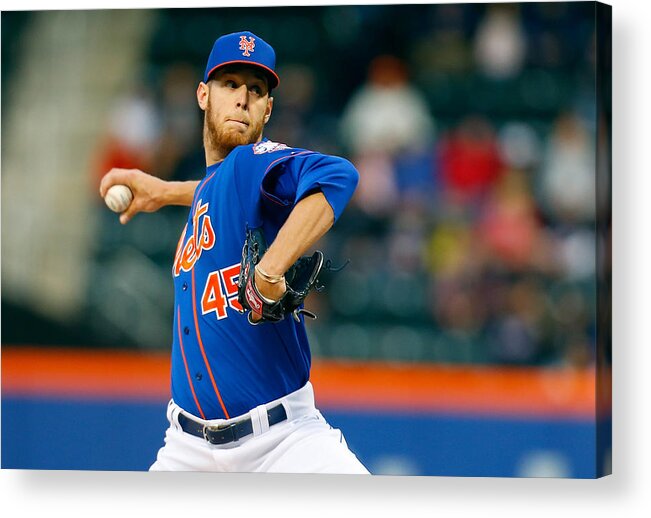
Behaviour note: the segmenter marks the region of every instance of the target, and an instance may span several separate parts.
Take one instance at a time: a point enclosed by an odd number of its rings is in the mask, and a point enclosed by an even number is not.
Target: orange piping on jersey
[[[192,394],[193,398],[198,409],[201,417],[204,419],[206,419],[195,392],[191,376],[189,370],[184,350],[180,322],[180,306],[177,306],[177,329],[180,347],[181,352],[184,365],[189,384]]]
[[[191,275],[192,293],[192,306],[195,329],[200,350],[214,390],[223,412],[228,420],[229,416],[222,399],[216,383],[205,352],[200,333],[196,309],[195,288],[195,271],[193,266]],[[216,172],[215,170],[213,173],[209,175],[203,183],[199,186],[194,195],[194,198],[191,213],[194,211],[200,193],[205,186],[212,178]],[[193,236],[196,236],[196,227],[193,231]],[[193,220],[193,224],[196,226],[198,222]]]
[[[214,390],[226,419],[231,419],[224,404],[216,383],[205,352],[201,337],[199,328],[196,308],[195,287],[195,270],[193,267],[191,276],[192,280],[192,304],[195,328],[199,347]]]
[[[215,171],[209,175],[205,180],[198,188],[195,192],[193,201],[191,209],[191,214],[193,214],[196,207],[197,200],[199,199],[198,196],[205,186],[212,178],[215,175],[216,171]]]

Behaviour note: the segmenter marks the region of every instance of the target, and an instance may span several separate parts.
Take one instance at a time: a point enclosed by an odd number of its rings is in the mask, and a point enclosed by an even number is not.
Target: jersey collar
[[[207,176],[215,172],[224,161],[224,159],[216,163],[206,167],[206,176]],[[268,138],[264,137],[263,137],[260,142],[264,142],[268,141]]]
[[[221,166],[224,161],[225,160],[221,160],[221,161],[206,167],[206,176],[207,176],[213,173]]]

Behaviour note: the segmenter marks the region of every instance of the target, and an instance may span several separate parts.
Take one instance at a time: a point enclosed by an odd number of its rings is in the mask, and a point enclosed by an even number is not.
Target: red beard
[[[236,146],[251,144],[259,141],[262,134],[263,126],[262,122],[251,121],[246,132],[242,133],[229,128],[222,124],[219,128],[213,119],[210,101],[208,98],[207,107],[204,120],[204,132],[207,132],[208,141],[213,150],[217,151],[222,157],[227,156]]]

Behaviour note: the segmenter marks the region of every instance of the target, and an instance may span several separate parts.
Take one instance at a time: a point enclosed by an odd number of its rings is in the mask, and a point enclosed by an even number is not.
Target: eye
[[[229,79],[224,81],[224,85],[228,88],[237,88],[237,87],[236,83],[232,80]]]
[[[256,95],[260,96],[262,95],[262,91],[261,87],[257,85],[253,85],[251,88],[251,92],[255,94]]]

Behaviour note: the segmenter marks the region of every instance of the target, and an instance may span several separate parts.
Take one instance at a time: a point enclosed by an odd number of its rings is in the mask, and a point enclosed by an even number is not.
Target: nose
[[[242,85],[237,89],[236,98],[237,107],[245,110],[248,109],[248,89],[246,85]]]

